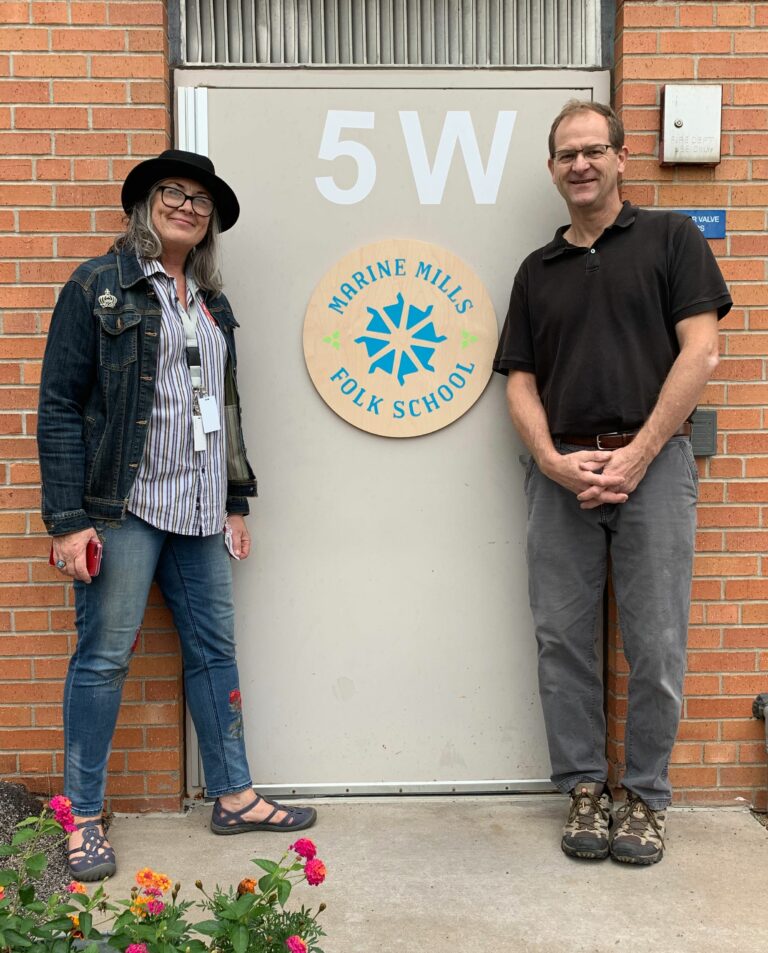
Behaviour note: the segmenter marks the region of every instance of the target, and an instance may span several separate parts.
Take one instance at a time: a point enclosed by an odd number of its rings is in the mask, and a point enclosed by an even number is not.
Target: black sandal
[[[99,831],[100,821],[96,820],[89,820],[76,825],[76,829],[83,831],[83,841],[80,847],[68,850],[67,854],[69,869],[74,880],[85,882],[95,882],[115,875],[117,869],[114,850],[107,843],[105,836]]]
[[[216,834],[225,835],[256,831],[272,831],[285,832],[306,829],[314,824],[317,816],[314,808],[291,807],[277,803],[254,792],[255,798],[240,811],[230,811],[223,807],[217,798],[211,816],[210,828]],[[245,821],[244,816],[257,805],[261,800],[273,807],[272,813],[260,821]],[[284,811],[285,815],[279,822],[271,819],[280,811]]]

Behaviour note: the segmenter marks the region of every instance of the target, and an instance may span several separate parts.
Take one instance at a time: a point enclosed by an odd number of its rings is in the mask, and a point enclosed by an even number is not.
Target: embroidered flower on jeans
[[[317,854],[317,850],[313,841],[307,838],[299,838],[294,844],[290,845],[289,849],[294,851],[300,856],[308,860],[311,860],[315,858]]]
[[[241,693],[237,688],[229,692],[229,709],[233,716],[232,720],[229,727],[229,734],[233,737],[239,738],[243,737],[242,700]]]
[[[305,868],[305,875],[308,884],[313,886],[321,884],[325,880],[327,871],[324,863],[320,859],[314,858],[307,861]]]

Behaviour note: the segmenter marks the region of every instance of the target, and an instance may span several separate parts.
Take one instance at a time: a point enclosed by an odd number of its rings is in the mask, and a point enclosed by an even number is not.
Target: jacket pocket
[[[137,343],[138,335],[138,326],[141,320],[141,315],[136,311],[102,312],[96,311],[100,324],[100,365],[109,370],[120,370],[137,361],[138,347]]]

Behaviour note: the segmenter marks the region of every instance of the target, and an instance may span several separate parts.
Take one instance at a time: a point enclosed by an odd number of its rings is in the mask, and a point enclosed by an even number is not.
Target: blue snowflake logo
[[[421,369],[434,373],[434,368],[430,363],[436,348],[428,344],[439,344],[447,339],[445,335],[437,335],[433,321],[426,321],[431,314],[433,306],[421,309],[412,304],[408,305],[404,324],[403,319],[406,308],[402,294],[398,293],[396,302],[383,307],[381,312],[371,307],[366,308],[370,316],[365,334],[355,339],[355,343],[365,345],[369,359],[375,357],[368,368],[371,375],[378,369],[389,375],[396,374],[398,382],[402,386],[407,376],[416,373]]]

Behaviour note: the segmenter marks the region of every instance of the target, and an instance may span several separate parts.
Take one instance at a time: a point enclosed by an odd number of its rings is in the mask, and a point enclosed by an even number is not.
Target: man
[[[529,592],[538,643],[539,684],[555,785],[572,799],[561,846],[569,856],[651,865],[663,857],[666,809],[671,799],[668,765],[681,710],[694,541],[697,476],[690,443],[690,416],[718,361],[717,321],[729,311],[732,302],[712,253],[691,219],[678,213],[641,210],[620,199],[618,183],[628,156],[621,122],[607,105],[571,100],[553,122],[549,138],[549,171],[569,210],[570,224],[557,230],[554,240],[525,259],[517,274],[494,368],[508,375],[507,394],[511,419],[532,455],[527,470]],[[609,555],[625,652],[630,668],[623,785],[628,796],[612,818],[612,795],[607,785],[603,692],[596,642]]]

